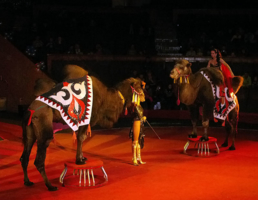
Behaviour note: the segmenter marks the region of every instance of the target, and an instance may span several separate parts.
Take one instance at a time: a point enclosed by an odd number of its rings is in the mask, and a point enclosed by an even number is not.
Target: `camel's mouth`
[[[178,79],[179,78],[179,74],[173,70],[172,70],[170,74],[170,78],[174,79]]]
[[[170,78],[174,79],[178,79],[178,77],[174,75],[170,75]]]
[[[145,95],[143,90],[140,90],[139,93],[140,101],[143,102],[145,101]]]
[[[145,101],[145,95],[140,95],[140,101],[143,102]]]

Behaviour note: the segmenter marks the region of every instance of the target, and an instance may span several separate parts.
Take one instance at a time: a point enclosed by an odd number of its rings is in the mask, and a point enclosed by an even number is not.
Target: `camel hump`
[[[217,85],[218,86],[219,86],[223,84],[224,78],[222,73],[219,69],[211,67],[209,68],[203,68],[198,71],[203,71],[204,73],[208,75],[208,77],[212,80],[213,84]]]
[[[84,76],[88,75],[88,71],[77,65],[66,65],[62,70],[62,76],[63,74],[62,80],[73,79],[80,78]]]
[[[235,94],[238,92],[241,87],[243,83],[243,79],[244,81],[243,77],[239,76],[234,76],[232,79],[232,87]]]
[[[36,80],[34,88],[34,95],[37,96],[41,95],[49,91],[54,87],[55,87],[56,83],[51,79],[45,78],[40,78]]]

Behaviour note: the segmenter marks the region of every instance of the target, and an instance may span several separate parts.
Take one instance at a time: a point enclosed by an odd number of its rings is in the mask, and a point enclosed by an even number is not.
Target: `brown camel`
[[[57,187],[51,185],[51,184],[47,177],[45,170],[45,166],[46,150],[50,142],[53,138],[53,131],[52,122],[64,122],[59,111],[54,109],[40,101],[34,100],[29,107],[29,109],[35,111],[32,113],[28,110],[23,117],[23,136],[24,150],[20,160],[21,162],[24,174],[24,183],[27,187],[34,184],[28,179],[27,168],[32,147],[37,139],[37,153],[34,164],[42,176],[47,187],[51,191],[57,190]],[[93,88],[93,103],[90,124],[92,126],[99,124],[101,127],[110,128],[116,123],[123,110],[131,105],[132,101],[132,87],[139,93],[142,101],[145,100],[144,94],[141,85],[142,84],[141,80],[133,78],[129,78],[123,81],[113,88],[107,88],[103,83],[93,76],[91,76]],[[87,137],[86,133],[88,125],[79,126],[77,137],[77,143],[76,164],[84,164],[88,158],[83,158],[82,147],[82,143]],[[80,78],[88,74],[88,72],[78,66],[68,65],[63,69],[63,80]],[[47,92],[56,86],[55,82],[52,80],[45,80],[41,79],[36,82],[36,86],[34,88],[34,94],[37,96]],[[31,121],[31,123],[27,122]]]
[[[202,106],[203,107],[202,120],[202,125],[204,128],[204,133],[200,140],[204,141],[208,141],[208,135],[209,119],[212,118],[215,104],[215,100],[213,94],[211,83],[204,77],[203,73],[206,74],[216,87],[223,83],[223,76],[219,69],[213,68],[203,68],[194,74],[192,74],[191,65],[193,65],[186,60],[180,60],[176,62],[176,63],[170,74],[170,76],[174,81],[178,83],[177,94],[179,90],[179,98],[181,102],[185,104],[188,108],[190,112],[193,128],[193,132],[188,136],[193,138],[197,136],[197,121],[199,117],[199,107]],[[222,145],[224,147],[228,147],[228,138],[230,134],[233,134],[232,144],[229,150],[235,150],[235,138],[237,131],[237,127],[239,112],[239,104],[236,95],[234,100],[236,105],[229,113],[225,121],[225,126],[227,134],[225,141]],[[235,76],[232,80],[232,84],[235,95],[243,83],[243,78]]]

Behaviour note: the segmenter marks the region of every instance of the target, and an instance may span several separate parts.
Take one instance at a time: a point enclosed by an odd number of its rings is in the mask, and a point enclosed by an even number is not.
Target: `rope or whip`
[[[145,120],[150,127],[159,139],[161,139],[159,136],[152,127],[147,120],[148,119]]]

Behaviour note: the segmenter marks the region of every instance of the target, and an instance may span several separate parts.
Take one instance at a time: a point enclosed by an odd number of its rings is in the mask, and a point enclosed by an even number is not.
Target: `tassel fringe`
[[[73,141],[74,145],[77,139],[77,137],[75,131],[73,133]]]
[[[91,138],[91,127],[89,123],[87,130],[87,136],[88,134]]]

